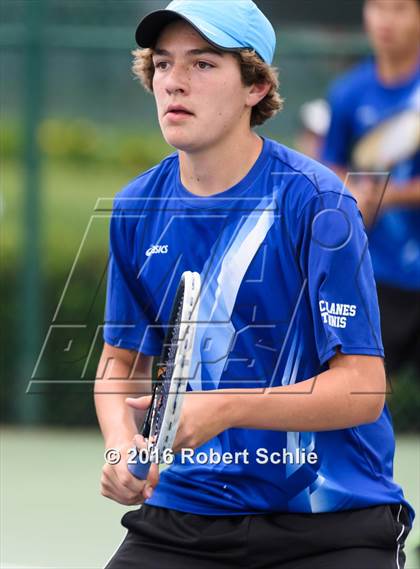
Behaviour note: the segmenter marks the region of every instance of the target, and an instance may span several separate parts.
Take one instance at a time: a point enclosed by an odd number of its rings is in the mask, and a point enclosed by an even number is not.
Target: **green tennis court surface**
[[[28,430],[7,428],[1,431],[1,514],[0,524],[1,569],[98,569],[103,567],[123,538],[125,531],[119,524],[120,517],[128,509],[102,497],[99,491],[100,472],[103,462],[103,444],[98,432],[90,430]],[[398,437],[395,473],[396,480],[404,487],[406,495],[419,513],[420,507],[420,441],[418,435]],[[416,557],[415,546],[420,543],[418,520],[408,539],[406,569],[420,569],[420,560]]]

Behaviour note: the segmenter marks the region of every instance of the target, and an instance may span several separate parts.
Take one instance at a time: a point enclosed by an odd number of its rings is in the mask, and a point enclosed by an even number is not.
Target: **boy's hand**
[[[112,464],[105,463],[102,469],[101,486],[101,494],[106,497],[119,503],[128,506],[141,504],[150,497],[159,480],[159,469],[157,464],[152,464],[146,481],[140,480],[133,476],[128,470],[127,461],[129,457],[129,450],[136,447],[132,439],[122,444],[109,444],[106,448],[116,448],[121,454],[121,460],[116,464]],[[144,439],[141,439],[145,448],[146,446]],[[139,435],[136,440],[140,437]]]
[[[197,448],[223,431],[230,427],[230,421],[232,417],[231,410],[229,406],[232,396],[221,391],[203,392],[186,392],[183,401],[181,415],[173,448],[174,453],[180,452],[182,448]],[[136,398],[129,398],[126,400],[127,404],[136,409],[144,411],[150,404],[151,398],[147,396]],[[142,439],[139,434],[134,438],[137,448],[141,448]]]

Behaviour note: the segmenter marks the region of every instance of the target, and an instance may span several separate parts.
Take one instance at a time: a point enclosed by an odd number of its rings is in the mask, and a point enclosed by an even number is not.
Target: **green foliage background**
[[[142,171],[146,170],[172,151],[157,133],[151,132],[140,135],[127,129],[115,128],[104,129],[82,120],[47,119],[38,128],[38,141],[43,153],[42,180],[41,229],[42,318],[38,350],[40,352],[53,324],[61,326],[85,323],[86,329],[76,330],[70,357],[66,360],[63,348],[68,341],[66,329],[53,330],[55,335],[49,338],[38,369],[34,376],[38,383],[31,386],[29,397],[39,398],[40,420],[41,424],[96,425],[92,399],[92,384],[101,348],[102,337],[98,328],[103,322],[108,246],[108,214],[94,209],[103,202],[109,211],[114,194]],[[22,311],[21,302],[24,274],[23,211],[24,189],[23,138],[18,122],[7,122],[0,128],[0,144],[3,158],[1,172],[1,268],[0,291],[2,302],[2,382],[0,415],[3,422],[16,423],[18,400],[16,379],[20,373]],[[86,372],[78,383],[67,383],[80,377],[82,366],[96,332],[97,337]],[[61,301],[58,316],[53,318]]]

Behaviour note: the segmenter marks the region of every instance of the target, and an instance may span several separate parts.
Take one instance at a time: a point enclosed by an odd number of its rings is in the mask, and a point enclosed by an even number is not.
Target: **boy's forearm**
[[[134,410],[127,405],[125,401],[126,397],[136,397],[151,393],[151,381],[147,366],[133,370],[132,362],[123,361],[113,357],[111,365],[109,359],[104,355],[100,358],[94,390],[95,407],[100,427],[107,446],[121,444],[133,438],[143,420],[145,412]]]
[[[417,177],[407,182],[402,184],[391,183],[384,193],[383,200],[383,207],[418,207],[420,204],[420,177]]]
[[[125,403],[125,396],[111,391],[108,393],[101,388],[101,393],[95,392],[95,404],[97,416],[106,446],[116,446],[132,439],[138,431],[138,427],[142,417],[136,417],[132,410],[129,409]]]
[[[314,378],[293,385],[262,390],[232,390],[225,401],[230,427],[264,429],[286,431],[319,431],[343,429],[375,421],[383,409],[385,395],[385,382],[379,375],[376,381],[371,382],[370,378],[357,377],[347,370],[336,368],[327,371]]]
[[[394,182],[392,176],[390,181],[384,187],[380,182],[372,199],[377,207],[381,201],[381,208],[400,207],[418,207],[420,204],[420,175],[403,183],[398,183]],[[348,189],[357,196],[360,185],[360,178],[356,175],[349,175],[345,168],[330,164],[330,166],[341,179],[345,182]],[[381,182],[385,185],[385,181],[382,175]],[[371,181],[374,179],[372,176]]]

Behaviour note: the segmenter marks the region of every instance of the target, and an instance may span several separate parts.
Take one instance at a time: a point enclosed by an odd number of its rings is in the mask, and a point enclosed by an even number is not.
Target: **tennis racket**
[[[187,271],[182,274],[173,305],[167,332],[165,337],[161,356],[154,359],[152,369],[152,400],[143,424],[141,434],[147,441],[147,456],[153,455],[160,463],[165,452],[172,449],[179,422],[184,394],[190,377],[192,353],[199,307],[200,275],[195,272]],[[129,471],[136,477],[142,480],[146,480],[151,462],[142,463],[137,452],[134,462],[128,464]]]
[[[386,171],[390,170],[397,164],[413,156],[420,149],[420,123],[418,110],[414,108],[409,108],[382,122],[377,126],[373,128],[364,136],[360,140],[355,146],[352,155],[352,162],[355,167],[363,171]]]

